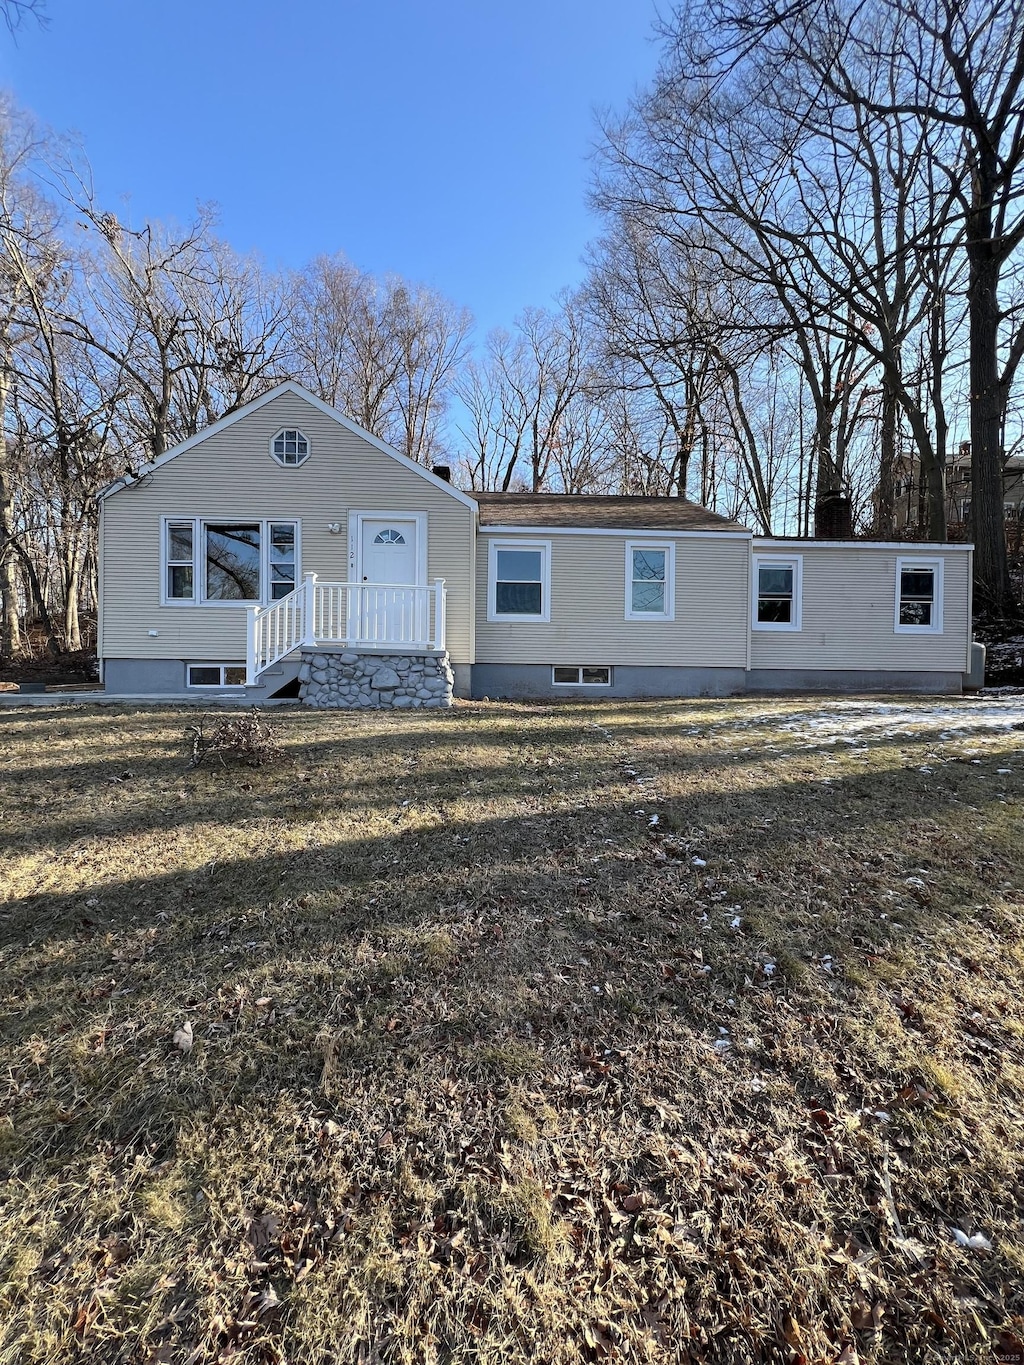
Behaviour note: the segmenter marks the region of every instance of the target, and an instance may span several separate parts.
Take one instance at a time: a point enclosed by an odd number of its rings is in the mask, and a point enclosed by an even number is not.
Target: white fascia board
[[[969,552],[973,550],[973,544],[964,542],[884,542],[854,539],[844,540],[794,539],[755,537],[754,541],[755,551],[765,547],[776,547],[790,551],[804,551],[816,548],[897,551],[906,554],[925,553],[931,551],[952,551]]]
[[[626,527],[613,529],[599,528],[574,528],[539,526],[509,526],[483,525],[479,527],[480,535],[562,536],[609,536],[633,539],[646,538],[663,541],[668,539],[691,538],[734,539],[750,540],[753,534],[748,531],[717,531],[651,530]]]
[[[475,500],[364,429],[296,382],[289,379],[205,428],[140,469],[136,479],[121,478],[100,491],[96,497],[103,499],[124,488],[132,486],[140,480],[210,437],[219,433],[284,394],[289,393],[301,398],[313,407],[426,481],[472,510],[478,506]]]

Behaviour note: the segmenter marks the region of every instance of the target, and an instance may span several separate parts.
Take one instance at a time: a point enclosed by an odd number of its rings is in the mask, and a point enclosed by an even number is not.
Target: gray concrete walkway
[[[208,695],[196,696],[140,694],[110,694],[98,691],[0,692],[0,709],[11,709],[21,707],[47,707],[77,705],[118,706],[175,705],[192,708],[231,707],[249,710],[254,703],[236,695]],[[257,704],[261,710],[268,707],[300,704],[296,698],[282,699],[261,699]]]

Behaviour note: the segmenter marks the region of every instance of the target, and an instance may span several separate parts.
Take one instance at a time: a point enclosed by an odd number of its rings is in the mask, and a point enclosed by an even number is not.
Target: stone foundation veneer
[[[447,652],[401,655],[303,650],[299,674],[300,698],[305,704],[323,709],[442,708],[452,706],[453,676]]]

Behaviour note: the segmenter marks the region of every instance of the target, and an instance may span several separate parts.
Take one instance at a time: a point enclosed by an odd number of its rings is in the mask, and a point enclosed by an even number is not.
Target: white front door
[[[360,641],[381,644],[407,644],[424,642],[428,635],[427,617],[428,603],[426,586],[418,586],[418,565],[417,522],[396,517],[392,519],[361,519],[359,576],[361,584],[356,624]]]
[[[417,582],[417,568],[416,521],[390,520],[362,520],[361,580],[375,584],[413,584]]]

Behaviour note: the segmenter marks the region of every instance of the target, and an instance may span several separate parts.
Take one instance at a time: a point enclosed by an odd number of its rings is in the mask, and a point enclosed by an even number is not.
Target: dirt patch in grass
[[[6,1092],[0,1126],[0,1359],[22,1362],[570,1362],[991,1362],[1000,1332],[1024,1335],[1024,986],[1023,703],[986,698],[961,702],[700,701],[551,707],[463,706],[446,716],[274,712],[284,759],[265,768],[188,768],[185,711],[85,709],[0,713],[0,1006]]]

